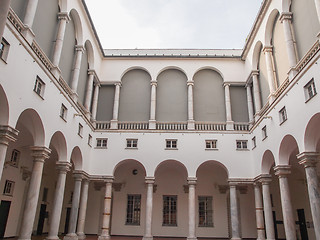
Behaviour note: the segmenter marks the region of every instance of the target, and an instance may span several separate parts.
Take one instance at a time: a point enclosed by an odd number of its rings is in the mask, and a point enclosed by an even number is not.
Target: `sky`
[[[242,49],[249,34],[261,5],[262,0],[85,0],[102,45],[104,49],[146,49],[150,48],[157,49],[168,49],[172,48],[185,49]]]

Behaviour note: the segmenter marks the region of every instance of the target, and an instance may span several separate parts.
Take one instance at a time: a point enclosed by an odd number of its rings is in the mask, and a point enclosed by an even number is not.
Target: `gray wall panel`
[[[248,112],[248,108],[247,99],[246,90],[244,87],[238,86],[231,86],[230,89],[231,104],[232,114],[232,118],[234,122],[247,122],[249,121]]]
[[[97,118],[96,116],[97,121],[109,121],[112,119],[113,111],[114,98],[115,90],[115,86],[111,85],[103,85],[102,87],[101,85],[99,92],[99,96],[97,110]]]
[[[80,102],[84,104],[85,94],[86,87],[88,75],[88,58],[87,51],[85,50],[82,56],[79,79],[77,91],[79,99],[79,103]]]
[[[259,64],[259,78],[261,97],[263,107],[266,103],[267,103],[270,92],[268,83],[267,72],[265,56],[265,55],[262,50],[260,53]]]
[[[26,0],[11,0],[10,5],[11,7],[18,16],[20,19],[20,20],[24,21],[23,20],[25,13],[26,6],[27,2]]]

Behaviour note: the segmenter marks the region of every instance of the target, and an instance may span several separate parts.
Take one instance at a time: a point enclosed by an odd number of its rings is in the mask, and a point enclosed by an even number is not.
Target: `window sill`
[[[7,64],[7,61],[1,57],[0,59],[6,64]]]
[[[280,126],[286,122],[288,120],[286,119],[284,120],[281,122],[280,122],[279,126]]]
[[[60,117],[63,121],[67,123],[67,120],[63,117],[60,115]]]
[[[313,96],[305,100],[305,103],[309,102],[310,100],[314,98],[317,94],[316,92]]]
[[[124,149],[133,150],[138,150],[138,148],[136,147],[127,147]]]
[[[107,149],[107,147],[95,147],[95,149]]]
[[[218,151],[220,149],[216,148],[205,148],[206,151]]]
[[[44,100],[44,97],[38,94],[38,93],[33,90],[34,93],[43,100]]]
[[[249,151],[249,149],[247,148],[245,149],[235,149],[238,151]]]
[[[178,150],[178,148],[165,148],[165,150]]]

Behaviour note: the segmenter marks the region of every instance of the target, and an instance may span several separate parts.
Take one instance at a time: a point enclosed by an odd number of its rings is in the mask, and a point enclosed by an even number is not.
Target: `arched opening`
[[[7,125],[9,121],[9,106],[7,98],[5,93],[1,85],[0,86],[0,113],[1,111],[0,118],[0,125]]]

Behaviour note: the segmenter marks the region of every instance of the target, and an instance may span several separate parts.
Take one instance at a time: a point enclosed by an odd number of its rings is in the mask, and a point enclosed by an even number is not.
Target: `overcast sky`
[[[253,24],[261,4],[262,0],[86,0],[87,5],[102,45],[104,49],[149,48],[197,48],[220,49],[242,49]]]

